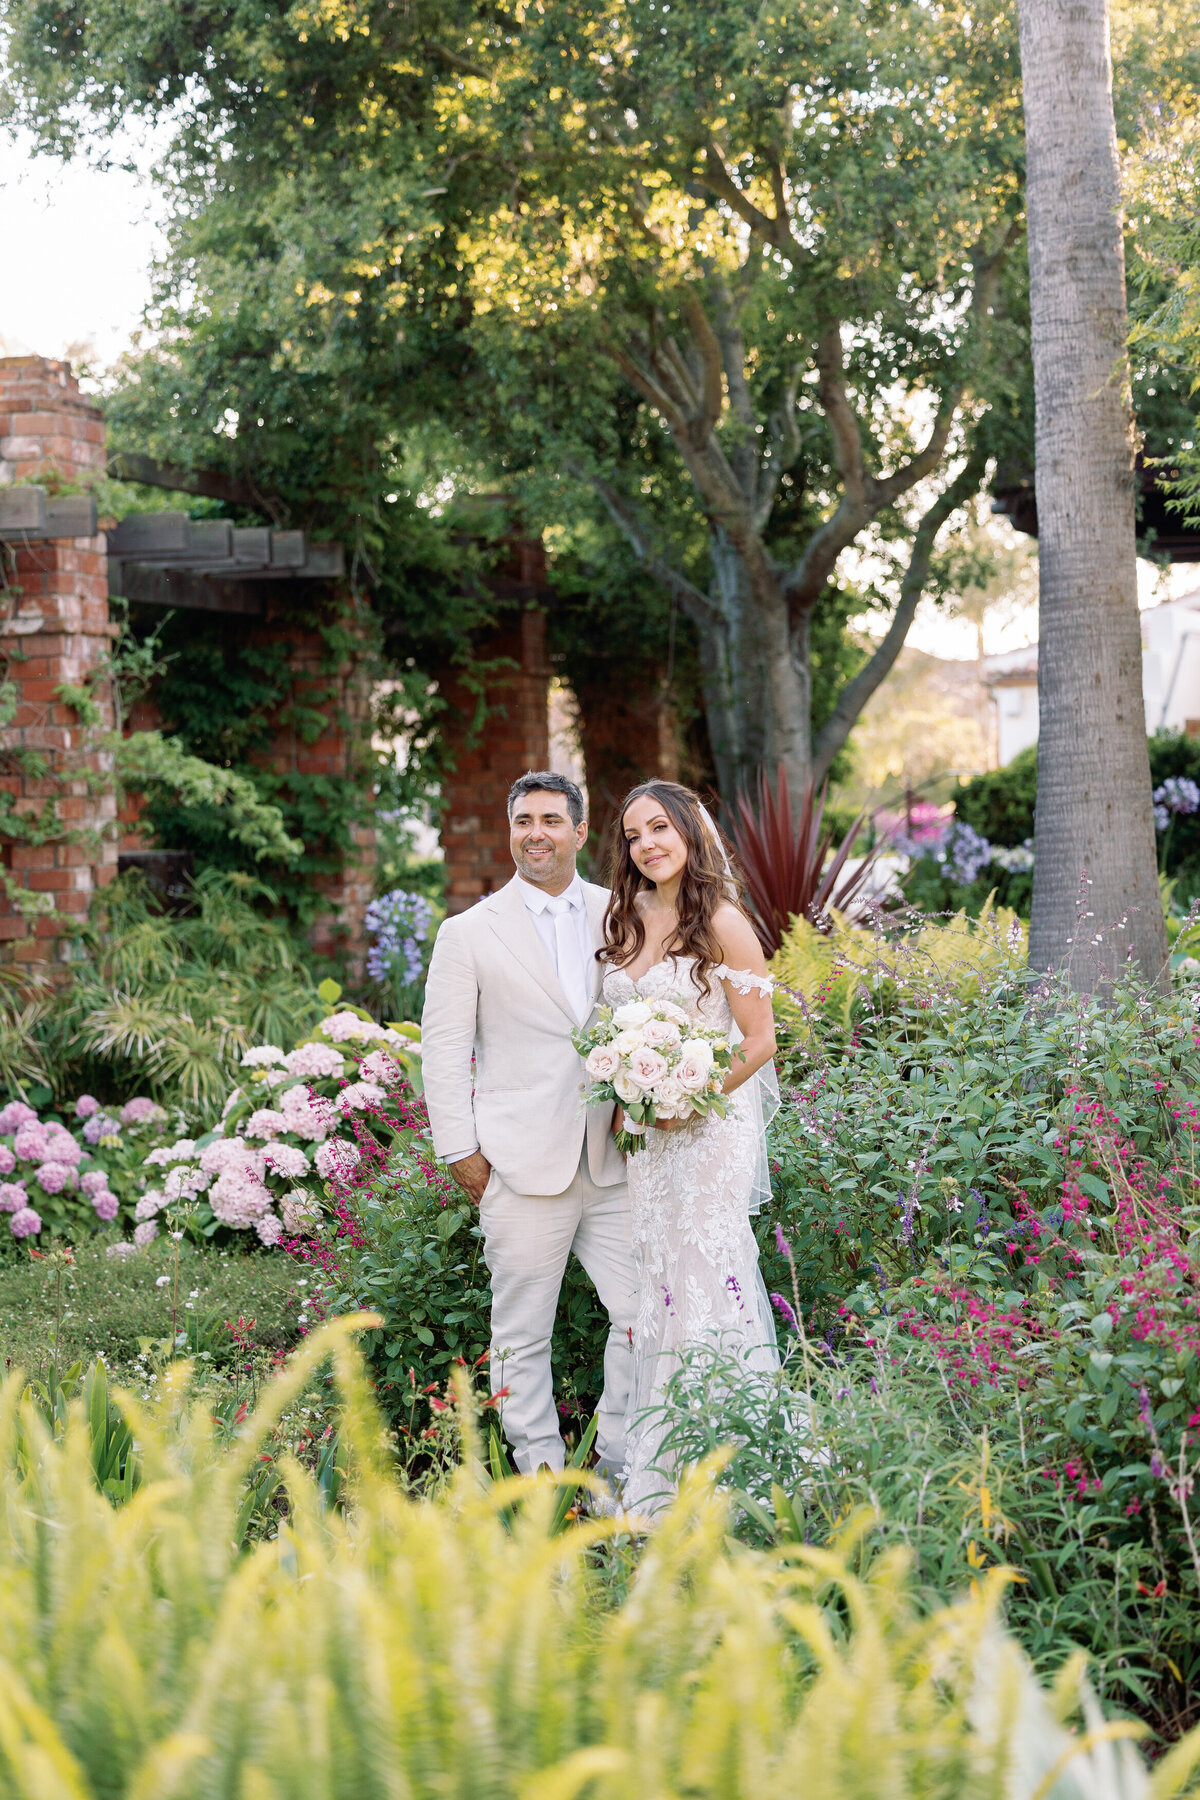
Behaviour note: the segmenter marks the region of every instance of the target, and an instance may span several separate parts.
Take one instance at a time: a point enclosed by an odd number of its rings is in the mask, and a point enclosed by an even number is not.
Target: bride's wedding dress
[[[763,1115],[756,1077],[731,1094],[726,1118],[714,1114],[671,1132],[648,1131],[646,1147],[629,1157],[627,1165],[638,1294],[628,1449],[621,1499],[627,1511],[648,1514],[662,1510],[674,1494],[675,1474],[660,1455],[664,1430],[661,1407],[664,1386],[686,1349],[714,1344],[749,1375],[768,1373],[779,1366],[773,1317],[759,1268],[750,1215],[762,1177]],[[721,965],[710,972],[711,991],[704,995],[694,977],[694,958],[660,960],[635,981],[623,970],[609,970],[602,985],[605,1002],[614,1008],[632,999],[673,1002],[731,1038],[737,1035],[723,980],[741,992],[770,989],[763,978]]]

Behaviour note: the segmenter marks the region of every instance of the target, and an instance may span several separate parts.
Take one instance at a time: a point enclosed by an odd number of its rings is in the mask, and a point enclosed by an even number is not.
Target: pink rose
[[[705,1087],[708,1081],[712,1065],[710,1059],[695,1052],[689,1052],[682,1057],[674,1072],[675,1077],[685,1093],[698,1093]]]
[[[608,1044],[601,1044],[592,1049],[587,1058],[585,1065],[588,1073],[595,1081],[604,1082],[612,1080],[620,1065],[620,1058],[614,1047]]]
[[[657,1083],[665,1078],[668,1072],[668,1063],[658,1051],[643,1045],[630,1056],[627,1073],[636,1086],[644,1091],[652,1089]]]
[[[642,1029],[642,1040],[648,1046],[659,1050],[676,1048],[681,1042],[679,1027],[669,1020],[650,1019]]]

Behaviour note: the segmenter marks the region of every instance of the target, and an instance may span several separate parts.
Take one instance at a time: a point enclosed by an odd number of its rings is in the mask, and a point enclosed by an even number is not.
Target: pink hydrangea
[[[94,1210],[98,1218],[103,1222],[111,1222],[116,1216],[119,1208],[117,1197],[109,1189],[100,1189],[92,1197]]]
[[[153,1218],[157,1215],[165,1198],[160,1190],[150,1190],[138,1200],[135,1209],[135,1220],[142,1221]]]
[[[280,1204],[284,1225],[289,1233],[298,1234],[310,1229],[319,1215],[319,1208],[310,1195],[303,1190],[294,1190],[284,1196]]]
[[[123,1105],[119,1115],[122,1123],[130,1126],[166,1117],[165,1110],[148,1097],[136,1096]]]
[[[0,1211],[14,1213],[27,1206],[27,1194],[24,1185],[19,1182],[0,1182]]]
[[[14,1139],[14,1150],[18,1159],[39,1162],[44,1158],[49,1146],[49,1136],[45,1126],[35,1121],[23,1124],[17,1132]]]
[[[271,1045],[263,1045],[249,1049],[241,1059],[241,1066],[251,1068],[282,1064],[286,1061],[282,1048]]]
[[[199,1169],[185,1165],[179,1165],[170,1169],[165,1180],[165,1197],[168,1202],[194,1199],[206,1190],[210,1184],[211,1176]]]
[[[222,1223],[235,1228],[243,1229],[252,1225],[269,1210],[272,1196],[259,1177],[250,1168],[230,1166],[222,1171],[209,1193],[209,1200],[214,1216]]]
[[[195,1153],[195,1141],[188,1139],[182,1139],[169,1146],[160,1146],[150,1151],[143,1160],[144,1166],[164,1166],[178,1161],[191,1160]]]
[[[314,1159],[318,1174],[327,1179],[346,1179],[360,1160],[360,1153],[357,1147],[340,1139],[335,1139],[321,1145],[316,1151]]]
[[[132,1236],[133,1245],[139,1249],[147,1247],[158,1236],[158,1227],[156,1222],[152,1220],[147,1220],[135,1226]]]
[[[24,1102],[10,1101],[0,1111],[0,1135],[6,1135],[16,1132],[24,1125],[37,1123],[38,1117],[36,1110]]]
[[[0,1174],[5,1175],[12,1173],[16,1166],[16,1160],[12,1150],[6,1145],[0,1144]]]
[[[282,1225],[280,1219],[272,1213],[266,1213],[256,1221],[255,1228],[260,1241],[267,1247],[272,1247],[278,1242],[282,1234]]]
[[[105,1191],[108,1186],[108,1177],[106,1172],[100,1169],[92,1169],[83,1173],[79,1179],[79,1185],[82,1192],[93,1197]]]
[[[286,1120],[282,1113],[273,1109],[264,1107],[254,1111],[246,1121],[242,1129],[244,1136],[249,1139],[272,1139],[288,1128]]]
[[[68,1165],[48,1160],[40,1166],[37,1177],[38,1184],[44,1192],[51,1195],[59,1193],[66,1187],[75,1185],[75,1170]]]
[[[75,1103],[75,1112],[78,1119],[85,1120],[100,1110],[100,1102],[89,1094],[82,1094]]]
[[[322,1079],[342,1075],[345,1066],[343,1056],[330,1045],[313,1042],[300,1045],[289,1053],[285,1059],[285,1066],[292,1076],[307,1079]]]
[[[270,1143],[263,1150],[264,1160],[268,1168],[277,1174],[292,1179],[301,1177],[309,1172],[309,1159],[303,1150],[296,1146],[278,1143]]]
[[[337,1115],[331,1103],[322,1097],[313,1095],[306,1086],[298,1085],[284,1091],[280,1098],[279,1105],[287,1123],[287,1129],[297,1136],[319,1142],[326,1136],[328,1131],[337,1121]]]
[[[337,1096],[337,1105],[342,1112],[347,1115],[354,1110],[363,1110],[369,1105],[376,1105],[386,1101],[386,1091],[376,1083],[369,1081],[362,1081],[346,1085]]]
[[[260,1179],[265,1171],[262,1151],[253,1147],[238,1137],[214,1139],[200,1154],[200,1169],[206,1174],[217,1175],[229,1168],[246,1168],[252,1170]]]
[[[71,1134],[60,1126],[52,1125],[47,1128],[47,1154],[44,1160],[75,1166],[79,1164],[84,1154],[83,1148]]]
[[[376,1050],[364,1057],[359,1066],[360,1077],[379,1083],[386,1088],[393,1088],[403,1081],[403,1073],[398,1063],[385,1050]]]
[[[137,1247],[131,1242],[123,1240],[106,1246],[106,1257],[113,1259],[123,1259],[134,1254]]]
[[[31,1207],[25,1206],[13,1214],[11,1221],[11,1229],[14,1237],[21,1239],[38,1234],[42,1228],[42,1221],[39,1214]]]
[[[377,1041],[386,1038],[385,1029],[373,1021],[362,1019],[352,1012],[340,1011],[325,1018],[318,1027],[322,1035],[337,1043],[352,1041]]]

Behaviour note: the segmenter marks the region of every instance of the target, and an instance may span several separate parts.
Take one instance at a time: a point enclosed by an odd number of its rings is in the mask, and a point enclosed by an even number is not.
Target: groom
[[[518,873],[503,889],[440,926],[429,971],[422,1027],[424,1085],[435,1150],[479,1209],[492,1292],[491,1384],[508,1389],[501,1413],[518,1469],[562,1468],[564,1453],[552,1388],[550,1344],[562,1279],[572,1250],[593,1281],[610,1318],[597,1430],[598,1465],[604,1473],[619,1476],[624,1460],[624,1422],[630,1387],[635,1296],[629,1205],[623,1160],[611,1138],[611,1107],[581,1108],[584,1068],[570,1034],[591,1017],[598,994],[602,967],[596,962],[608,892],[579,878],[575,859],[587,836],[581,791],[569,780],[549,772],[529,772],[515,782],[508,799],[511,853]]]

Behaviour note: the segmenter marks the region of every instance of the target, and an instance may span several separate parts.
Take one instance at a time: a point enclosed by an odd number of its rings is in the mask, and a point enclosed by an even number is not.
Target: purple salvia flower
[[[770,1295],[771,1301],[788,1327],[793,1330],[798,1331],[798,1323],[796,1315],[792,1307],[782,1294],[776,1292]]]

